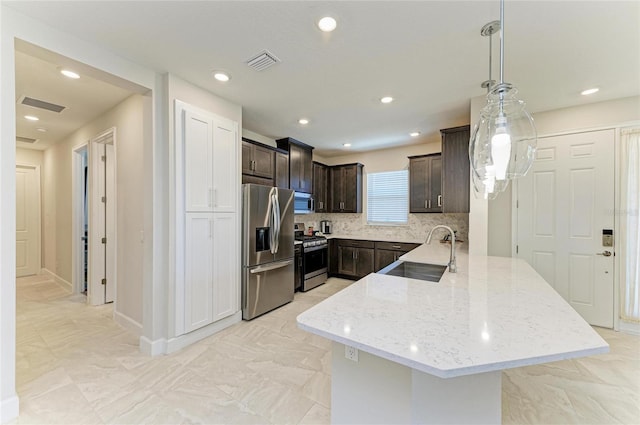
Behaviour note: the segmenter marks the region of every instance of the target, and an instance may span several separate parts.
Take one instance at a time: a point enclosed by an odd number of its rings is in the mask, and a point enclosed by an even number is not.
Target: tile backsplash
[[[295,222],[303,222],[306,227],[313,226],[315,230],[320,230],[319,224],[321,220],[331,220],[333,227],[333,236],[362,238],[374,240],[386,240],[400,242],[411,242],[420,243],[424,242],[431,228],[439,224],[449,225],[457,233],[457,237],[466,242],[468,238],[469,218],[468,213],[444,214],[409,214],[408,225],[367,225],[366,214],[332,213],[323,213],[321,214],[295,215]],[[440,238],[443,234],[438,233],[434,235]]]

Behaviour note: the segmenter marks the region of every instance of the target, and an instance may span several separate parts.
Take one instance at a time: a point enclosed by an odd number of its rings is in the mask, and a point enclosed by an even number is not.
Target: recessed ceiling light
[[[587,89],[581,92],[582,95],[588,95],[593,94],[599,91],[599,88],[590,88],[592,89]]]
[[[61,69],[60,72],[63,75],[69,78],[74,79],[79,79],[80,77],[80,75],[73,71],[66,69]]]
[[[309,120],[304,118],[302,118],[298,120],[298,123],[302,125],[307,125],[309,122]]]
[[[39,118],[35,116],[29,115],[25,115],[24,118],[31,121],[39,121]]]
[[[393,98],[389,96],[387,96],[380,99],[380,102],[386,104],[391,103],[393,100]]]
[[[351,145],[351,143],[344,143],[343,146],[346,147],[350,147]]]
[[[329,32],[333,31],[337,27],[337,23],[335,19],[331,17],[322,17],[318,22],[318,26],[321,30],[325,32]]]
[[[224,82],[226,82],[230,80],[230,76],[226,73],[222,71],[214,71],[213,74],[214,78],[219,81]]]
[[[412,137],[416,137],[420,135],[422,133],[418,132],[414,132],[410,133],[411,138]]]
[[[48,131],[46,128],[38,127],[40,128],[36,128],[37,131],[42,132],[44,133]]]

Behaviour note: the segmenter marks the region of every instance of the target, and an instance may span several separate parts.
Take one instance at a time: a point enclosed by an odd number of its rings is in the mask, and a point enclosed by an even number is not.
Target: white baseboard
[[[635,335],[640,335],[640,323],[627,322],[622,320],[620,320],[619,325],[619,331],[622,332]]]
[[[207,326],[177,337],[169,339],[167,342],[166,350],[166,354],[172,353],[181,349],[198,341],[208,337],[228,327],[240,322],[242,319],[242,312],[238,310],[238,312],[226,318],[213,323]]]
[[[18,417],[19,413],[19,398],[15,395],[8,398],[0,401],[0,423],[6,423]]]
[[[61,285],[67,289],[70,293],[73,292],[73,288],[72,283],[62,278],[56,274],[49,270],[45,268],[42,268],[40,274],[43,274],[48,276],[52,278],[53,280]]]
[[[114,310],[114,321],[124,328],[138,337],[142,335],[143,328],[141,324],[129,317],[119,312]]]
[[[210,336],[226,328],[242,321],[242,310],[226,318],[213,323],[209,325],[191,332],[168,340],[163,338],[155,340],[151,340],[144,336],[140,336],[140,351],[144,354],[154,356],[173,353],[194,343]]]
[[[156,356],[166,354],[166,349],[167,343],[166,339],[162,338],[161,339],[151,340],[144,336],[140,336],[140,350],[143,354],[151,356]]]

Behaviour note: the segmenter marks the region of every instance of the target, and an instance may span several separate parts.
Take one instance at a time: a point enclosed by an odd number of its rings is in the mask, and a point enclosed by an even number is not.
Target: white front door
[[[603,233],[612,232],[615,238],[614,217],[614,130],[601,130],[539,139],[535,162],[527,176],[518,180],[516,193],[518,205],[517,212],[517,255],[527,260],[534,268],[591,325],[613,328],[614,286],[614,246],[604,246]]]
[[[39,170],[35,167],[18,165],[16,168],[16,277],[32,275],[37,274],[40,268],[40,209]]]

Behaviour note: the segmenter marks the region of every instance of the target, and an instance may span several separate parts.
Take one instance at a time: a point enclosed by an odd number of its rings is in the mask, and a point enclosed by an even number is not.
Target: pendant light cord
[[[500,3],[500,84],[504,83],[504,0],[501,0]]]

